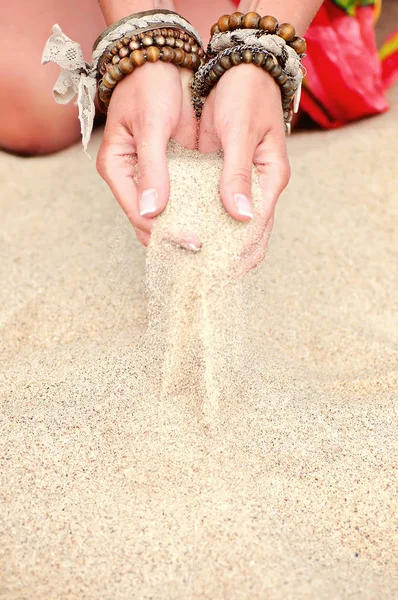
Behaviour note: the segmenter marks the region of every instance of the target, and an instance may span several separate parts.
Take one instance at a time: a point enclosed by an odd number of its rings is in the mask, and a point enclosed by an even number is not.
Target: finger
[[[261,238],[256,245],[251,253],[248,254],[242,262],[242,270],[243,274],[247,273],[251,270],[257,267],[265,258],[267,254],[269,242],[271,235],[273,227],[274,221],[274,217],[272,216],[266,225]]]
[[[227,212],[236,219],[242,221],[247,221],[253,219],[253,210],[251,196],[251,183],[253,159],[255,147],[254,139],[250,138],[250,133],[246,132],[240,126],[224,132],[221,140],[224,153],[224,166],[221,181],[220,191],[222,200]]]
[[[134,140],[124,127],[119,126],[111,128],[108,121],[105,129],[103,141],[97,156],[97,168],[98,172],[108,185],[119,204],[134,227],[149,233],[151,229],[151,221],[141,216],[138,209],[138,195],[134,177],[137,161],[135,150]]]
[[[192,74],[188,69],[182,68],[180,71],[183,95],[180,119],[176,129],[171,137],[184,147],[193,150],[197,148],[198,138],[198,123],[195,114],[191,96],[190,85]]]
[[[149,234],[138,229],[135,230],[138,240],[146,247],[148,247],[150,240],[150,234]]]
[[[221,143],[214,125],[214,96],[215,90],[213,90],[207,99],[204,105],[200,121],[199,134],[199,141],[198,148],[201,153],[210,153],[217,152],[221,147]]]
[[[242,254],[246,256],[256,251],[256,247],[262,240],[267,227],[274,214],[276,204],[282,192],[287,186],[290,176],[290,168],[287,156],[285,135],[282,128],[283,124],[280,127],[267,133],[263,140],[256,150],[254,156],[254,162],[257,168],[257,174],[259,183],[261,190],[261,202],[255,217],[251,237],[245,245]]]
[[[267,134],[256,150],[254,157],[254,163],[257,168],[258,177],[262,193],[262,201],[261,210],[264,228],[274,213],[276,204],[281,194],[288,185],[290,178],[290,166],[287,154],[286,139],[283,127],[283,121],[277,128]]]
[[[141,217],[152,218],[161,213],[164,209],[167,203],[169,197],[170,185],[166,154],[167,145],[171,135],[171,128],[164,119],[156,117],[148,118],[133,129],[134,136],[136,140],[137,147],[138,163],[137,180],[138,184],[139,212]]]

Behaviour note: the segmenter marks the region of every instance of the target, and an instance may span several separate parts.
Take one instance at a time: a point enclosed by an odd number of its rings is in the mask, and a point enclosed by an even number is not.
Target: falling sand
[[[0,156],[1,196],[1,409],[0,598],[39,600],[224,599],[391,598],[398,597],[397,506],[397,334],[398,330],[397,211],[398,96],[394,90],[390,113],[340,131],[296,135],[288,142],[294,179],[279,203],[268,259],[252,272],[241,274],[241,256],[257,223],[238,224],[223,211],[217,190],[222,158],[216,155],[201,157],[172,145],[168,153],[172,190],[168,209],[158,218],[149,251],[140,246],[90,162],[82,162],[79,146],[56,156],[26,160],[7,155]],[[191,253],[171,245],[164,236],[171,227],[196,232],[204,244],[200,253]],[[252,190],[258,207],[259,191],[255,176]]]

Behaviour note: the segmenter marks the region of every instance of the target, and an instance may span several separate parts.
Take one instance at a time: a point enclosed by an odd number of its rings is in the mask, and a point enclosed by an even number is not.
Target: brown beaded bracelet
[[[196,71],[199,67],[205,53],[203,48],[191,35],[179,28],[166,28],[152,27],[135,34],[127,35],[111,44],[103,54],[98,63],[98,89],[99,107],[102,112],[106,113],[115,87],[124,77],[147,62],[153,63],[159,60]]]
[[[296,51],[299,56],[305,55],[306,47],[306,42],[304,38],[296,35],[294,26],[288,23],[279,24],[276,18],[269,15],[262,17],[256,12],[250,12],[246,14],[240,12],[236,12],[230,15],[224,15],[220,17],[217,23],[212,26],[211,31],[211,36],[221,32],[234,31],[238,29],[257,29],[265,33],[271,34],[275,34],[285,40],[288,45]]]
[[[197,116],[200,117],[203,104],[202,98],[208,96],[211,90],[217,83],[224,73],[234,66],[244,63],[249,64],[251,63],[258,67],[261,67],[271,75],[280,88],[282,96],[283,117],[286,123],[291,123],[293,112],[291,108],[292,99],[296,92],[293,82],[280,66],[276,57],[268,51],[242,44],[231,48],[224,51],[208,62],[196,76],[192,84],[193,98],[194,105]]]

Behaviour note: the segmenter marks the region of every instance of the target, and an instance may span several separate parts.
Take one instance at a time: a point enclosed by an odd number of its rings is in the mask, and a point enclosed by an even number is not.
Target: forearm
[[[239,7],[239,11],[246,13],[251,11],[255,11],[263,16],[268,15],[272,15],[276,17],[279,22],[290,22],[295,28],[298,35],[304,35],[307,29],[323,2],[323,0],[241,0]]]
[[[131,14],[161,8],[172,10],[174,10],[174,4],[173,0],[98,0],[107,25],[109,25]]]

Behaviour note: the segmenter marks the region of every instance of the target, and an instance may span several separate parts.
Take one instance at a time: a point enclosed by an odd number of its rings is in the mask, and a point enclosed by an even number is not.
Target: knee
[[[30,156],[57,152],[73,144],[79,139],[80,131],[77,108],[71,105],[64,106],[57,105],[50,94],[45,98],[27,94],[25,88],[23,100],[15,94],[7,97],[6,101],[2,103],[3,109],[0,115],[0,146],[6,150]]]

